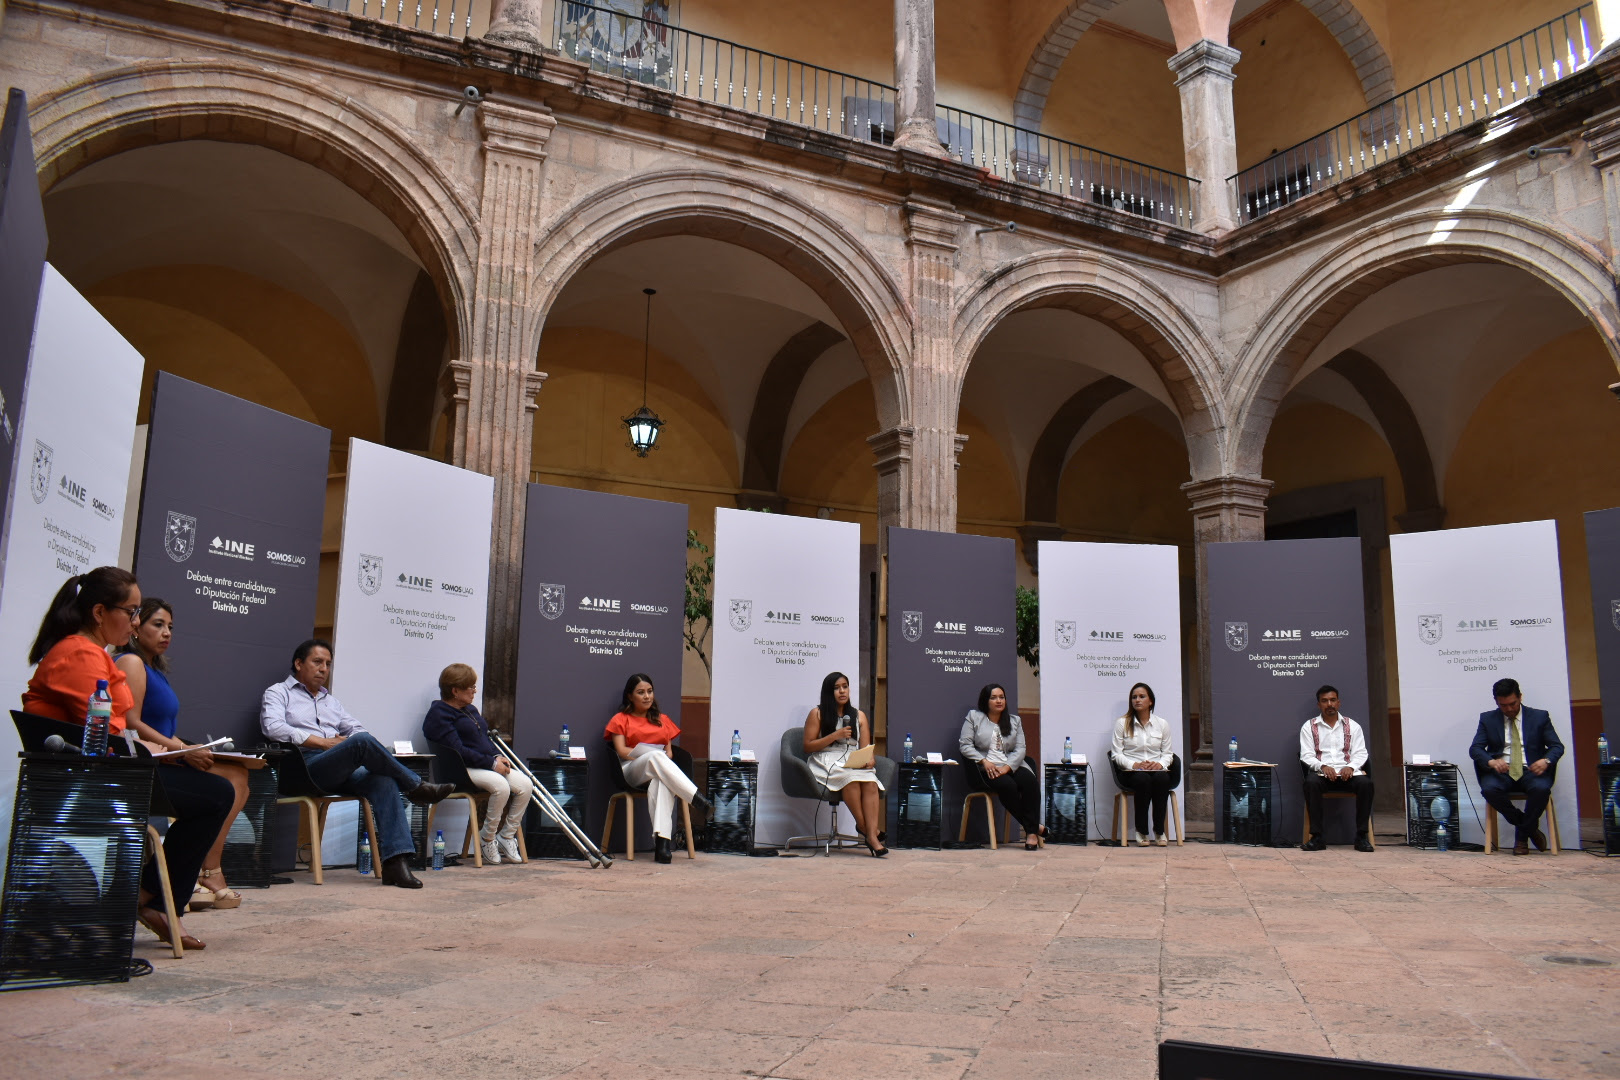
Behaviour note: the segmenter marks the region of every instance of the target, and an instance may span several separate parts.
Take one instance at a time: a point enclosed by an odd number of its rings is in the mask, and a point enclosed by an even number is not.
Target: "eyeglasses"
[[[109,612],[118,611],[125,613],[128,618],[132,621],[138,621],[141,608],[137,605],[128,607],[114,606],[107,607]]]

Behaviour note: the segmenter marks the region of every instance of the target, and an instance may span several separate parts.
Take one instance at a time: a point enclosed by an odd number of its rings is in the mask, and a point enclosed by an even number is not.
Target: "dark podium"
[[[890,845],[899,848],[942,848],[944,839],[943,816],[943,771],[948,763],[915,760],[898,764],[897,796],[898,812]]]
[[[708,796],[712,804],[705,830],[704,850],[711,853],[752,854],[754,846],[758,787],[758,761],[710,760],[707,764]]]
[[[1079,763],[1059,763],[1047,763],[1044,767],[1044,823],[1048,831],[1046,843],[1086,845],[1088,836],[1088,765]]]
[[[551,794],[573,822],[584,832],[589,792],[589,759],[583,758],[534,757],[525,759],[533,775]],[[583,854],[560,825],[541,809],[536,796],[531,800],[524,817],[525,842],[530,859],[584,859]]]
[[[1274,806],[1273,783],[1276,766],[1269,764],[1224,764],[1221,839],[1227,843],[1255,846],[1272,846],[1272,827]]]
[[[0,904],[0,990],[128,981],[140,877],[147,851],[147,827],[156,763],[150,758],[84,758],[73,754],[21,753],[3,900]]]

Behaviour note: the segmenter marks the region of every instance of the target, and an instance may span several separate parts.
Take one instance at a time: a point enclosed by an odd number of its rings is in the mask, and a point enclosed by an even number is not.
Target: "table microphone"
[[[64,753],[81,754],[81,749],[69,743],[61,736],[57,734],[50,734],[44,741],[44,748],[47,752],[60,754]]]

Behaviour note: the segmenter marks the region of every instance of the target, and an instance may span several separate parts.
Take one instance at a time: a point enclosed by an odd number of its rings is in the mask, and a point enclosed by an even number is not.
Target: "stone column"
[[[895,80],[897,89],[895,147],[940,157],[947,156],[938,136],[935,78],[934,0],[894,0]]]
[[[494,0],[491,10],[491,20],[483,39],[503,46],[537,52],[544,48],[549,30],[542,24],[542,0]]]
[[[528,308],[541,193],[541,170],[555,120],[548,111],[485,101],[478,109],[484,168],[480,206],[479,251],[471,308],[472,337],[462,356],[450,364],[444,380],[451,428],[448,447],[450,463],[495,477],[487,647],[483,679],[485,711],[490,720],[509,732],[512,720],[526,485],[530,476],[535,399],[546,376],[535,369],[539,329]]]
[[[1240,51],[1204,38],[1169,59],[1180,92],[1186,173],[1198,182],[1195,228],[1204,233],[1224,232],[1237,227],[1234,199],[1227,180],[1237,172],[1232,88],[1235,76],[1233,68],[1240,58]]]
[[[1212,695],[1210,672],[1211,647],[1221,639],[1211,624],[1208,597],[1207,545],[1218,542],[1264,540],[1266,500],[1273,482],[1249,477],[1223,476],[1181,485],[1191,503],[1194,520],[1195,556],[1195,585],[1197,596],[1197,638],[1199,654],[1199,727],[1197,745],[1188,747],[1187,817],[1214,821]]]
[[[957,433],[956,364],[954,356],[955,260],[963,217],[947,204],[914,200],[907,203],[905,218],[909,255],[909,298],[913,316],[913,338],[905,369],[909,423],[880,432],[869,438],[880,474],[878,500],[881,550],[886,550],[886,525],[954,532],[956,525],[956,461],[967,438]]]

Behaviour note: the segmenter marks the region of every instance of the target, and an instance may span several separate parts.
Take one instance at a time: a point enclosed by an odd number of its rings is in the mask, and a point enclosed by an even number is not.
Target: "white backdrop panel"
[[[1184,731],[1178,551],[1175,546],[1040,541],[1040,605],[1041,761],[1060,762],[1064,738],[1073,737],[1075,754],[1085,754],[1092,766],[1092,833],[1102,836],[1111,824],[1110,803],[1116,788],[1107,763],[1114,722],[1126,713],[1130,686],[1139,681],[1151,685],[1156,699],[1155,712],[1169,723],[1185,771],[1188,752],[1179,744]]]
[[[4,539],[4,582],[0,592],[0,696],[7,709],[18,708],[32,670],[25,658],[50,600],[68,576],[118,562],[144,358],[53,268],[46,268],[20,422],[20,454],[8,496],[12,507],[8,534]],[[0,837],[9,838],[16,777],[17,735],[8,715],[0,726]]]
[[[1579,846],[1576,794],[1576,748],[1573,737],[1556,523],[1548,520],[1391,536],[1403,747],[1407,753],[1423,753],[1456,763],[1473,807],[1458,808],[1461,841],[1482,843],[1481,823],[1488,808],[1477,796],[1477,784],[1468,752],[1481,713],[1495,708],[1490,687],[1499,678],[1512,677],[1521,684],[1526,705],[1546,710],[1567,752],[1558,767],[1554,798],[1565,846]]]
[[[450,662],[468,663],[483,674],[493,501],[493,478],[357,439],[351,438],[335,621],[336,652],[332,688],[344,705],[384,746],[408,738],[419,753],[427,750],[421,728],[428,706],[438,695],[438,675]],[[465,811],[459,806],[437,816],[434,828],[443,828],[448,850],[458,850]]]
[[[816,832],[817,803],[784,796],[778,754],[784,730],[802,727],[809,711],[818,703],[821,682],[830,671],[842,671],[859,685],[859,525],[852,523],[717,508],[715,557],[713,674],[711,697],[711,759],[727,758],[733,729],[740,731],[744,748],[759,756],[759,803],[756,818],[756,841],[781,844],[791,836]],[[847,811],[840,809],[844,829],[853,828]],[[829,818],[822,803],[820,832]],[[856,702],[870,716],[870,703]]]

